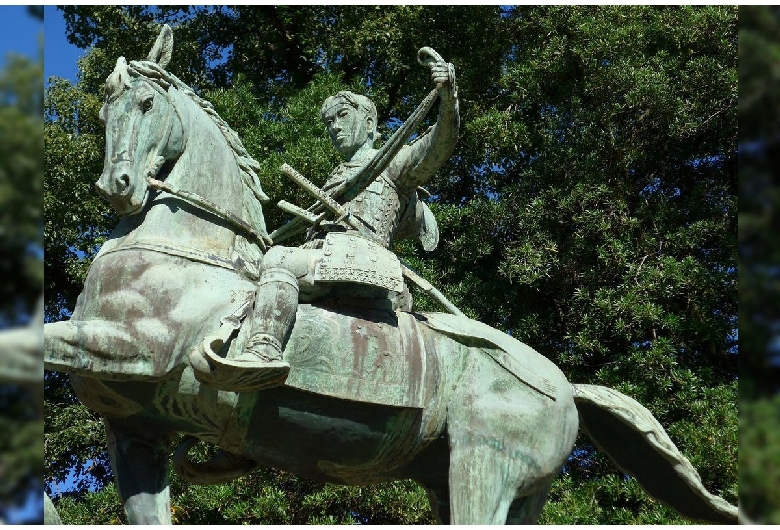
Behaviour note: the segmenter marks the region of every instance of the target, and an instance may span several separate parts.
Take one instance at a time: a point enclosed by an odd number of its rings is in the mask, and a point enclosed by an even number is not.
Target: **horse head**
[[[208,243],[211,252],[232,253],[233,239],[244,259],[255,259],[258,250],[263,253],[272,242],[267,232],[261,205],[270,199],[263,191],[258,176],[260,165],[247,151],[237,134],[217,113],[212,104],[199,96],[188,86],[165,69],[170,60],[173,47],[172,30],[165,24],[146,60],[128,62],[121,56],[105,84],[105,100],[99,115],[106,128],[106,148],[103,171],[96,185],[101,195],[122,215],[134,215],[147,209],[145,231],[155,231],[154,239],[179,239],[176,244],[201,248]],[[200,212],[191,214],[201,219],[194,224],[184,216],[168,218],[178,210],[165,205],[173,197]],[[206,231],[223,230],[222,234],[206,233]],[[155,215],[148,215],[159,204]],[[149,190],[162,192],[153,196]]]
[[[100,111],[100,118],[106,129],[106,147],[103,171],[96,185],[99,192],[121,215],[130,215],[140,212],[147,201],[149,188],[146,179],[156,177],[165,163],[177,159],[184,151],[185,137],[181,116],[174,105],[176,88],[165,82],[164,69],[170,59],[172,48],[172,32],[166,24],[146,60],[128,64],[124,57],[118,58],[114,71],[106,80],[104,103]],[[159,74],[150,76],[139,74],[139,67],[146,71]]]

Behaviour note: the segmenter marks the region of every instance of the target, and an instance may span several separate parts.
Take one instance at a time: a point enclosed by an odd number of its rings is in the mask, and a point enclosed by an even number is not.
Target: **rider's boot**
[[[285,268],[270,268],[263,272],[258,283],[257,293],[253,315],[251,335],[240,355],[232,359],[232,364],[241,366],[247,373],[235,390],[247,390],[263,388],[283,384],[289,372],[289,365],[282,357],[283,348],[292,329],[298,305],[299,287],[296,277]]]

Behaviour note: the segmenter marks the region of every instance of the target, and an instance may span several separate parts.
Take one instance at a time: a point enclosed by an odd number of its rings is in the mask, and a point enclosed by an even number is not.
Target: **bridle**
[[[270,246],[269,238],[262,236],[248,223],[238,216],[215,203],[193,192],[181,189],[175,186],[155,178],[165,161],[165,157],[161,155],[170,141],[173,132],[172,117],[175,113],[182,127],[184,134],[182,150],[186,147],[186,133],[184,129],[184,120],[171,95],[151,79],[149,83],[158,93],[167,98],[172,111],[166,113],[164,125],[167,131],[165,139],[159,144],[157,153],[152,159],[152,163],[145,171],[145,177],[148,187],[153,190],[167,193],[196,207],[226,222],[259,245],[264,254]]]

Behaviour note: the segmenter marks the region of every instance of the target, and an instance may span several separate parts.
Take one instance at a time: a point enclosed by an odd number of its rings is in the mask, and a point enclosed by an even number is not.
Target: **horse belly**
[[[394,480],[393,470],[403,467],[422,447],[421,426],[422,410],[392,407],[356,402],[307,393],[288,388],[281,388],[263,392],[262,405],[256,407],[246,435],[244,454],[273,467],[281,469],[315,480],[344,484],[368,484]]]

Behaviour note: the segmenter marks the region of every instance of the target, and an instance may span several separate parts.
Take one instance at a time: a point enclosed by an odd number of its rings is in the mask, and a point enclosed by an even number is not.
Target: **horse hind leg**
[[[450,447],[449,479],[451,524],[504,524],[513,507],[513,518],[531,522],[538,513],[537,504],[543,504],[544,495],[569,454],[577,432],[577,412],[572,402],[562,399],[563,391],[553,400],[523,384],[493,361],[477,354],[471,355],[472,363],[448,406],[448,420],[447,429]]]
[[[450,524],[450,516],[449,493],[447,485],[433,486],[419,482],[427,494],[432,513],[437,523],[446,525]]]
[[[507,457],[502,448],[487,444],[462,443],[451,448],[449,478],[450,524],[465,525],[504,524],[516,492],[518,479],[523,474],[518,468],[518,462]]]
[[[472,448],[454,457],[450,472],[450,524],[536,524],[546,501],[549,489],[553,478],[541,479],[520,459],[512,458],[492,448]]]

